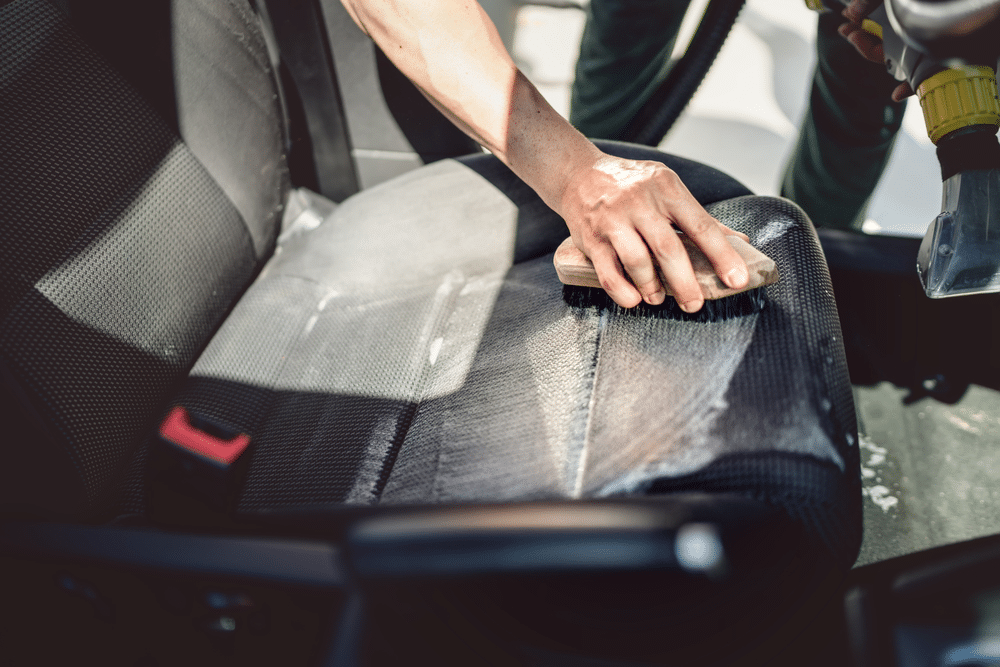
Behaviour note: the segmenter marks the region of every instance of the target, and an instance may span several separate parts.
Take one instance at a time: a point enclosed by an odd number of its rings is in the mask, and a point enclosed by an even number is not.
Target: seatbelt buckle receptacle
[[[249,457],[246,453],[250,445],[250,436],[191,412],[182,406],[174,406],[161,424],[158,433],[158,440],[153,463],[153,483],[167,485],[173,493],[185,496],[190,500],[206,504],[211,510],[224,512],[228,510],[239,488]]]

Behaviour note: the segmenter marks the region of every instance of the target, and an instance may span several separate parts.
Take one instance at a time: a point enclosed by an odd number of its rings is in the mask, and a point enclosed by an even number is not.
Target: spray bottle
[[[996,69],[1000,69],[1000,0],[887,0],[863,22],[863,28],[882,39],[887,70],[898,80],[908,82],[920,101],[928,134],[937,149],[943,183],[942,211],[929,227],[917,255],[917,271],[928,298],[1000,292],[1000,145],[996,137],[1000,116]],[[805,0],[810,9],[827,12],[837,4],[835,0]]]

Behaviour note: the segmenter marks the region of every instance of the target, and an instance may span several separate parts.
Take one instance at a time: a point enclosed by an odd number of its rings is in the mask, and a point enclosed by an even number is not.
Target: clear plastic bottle
[[[932,223],[919,249],[917,261],[918,273],[927,295],[933,299],[970,294],[1000,292],[1000,168],[986,170],[970,170],[953,175],[944,182],[942,211]]]

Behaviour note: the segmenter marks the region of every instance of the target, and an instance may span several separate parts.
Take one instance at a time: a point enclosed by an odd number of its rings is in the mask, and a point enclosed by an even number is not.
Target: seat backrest
[[[17,0],[0,5],[0,318],[0,353],[4,430],[0,476],[0,509],[80,517],[95,516],[110,503],[117,481],[141,437],[158,416],[165,398],[187,369],[274,246],[288,185],[281,111],[259,19],[245,1],[186,0],[145,2],[62,3],[59,9],[41,0]],[[136,25],[129,11],[168,12],[171,25],[167,72],[172,78],[176,113],[159,113],[108,62],[115,49],[99,55],[73,28],[76,12],[102,12],[78,15],[81,25],[99,26],[95,40],[128,34]],[[149,48],[131,53],[133,72],[157,71],[154,39]]]

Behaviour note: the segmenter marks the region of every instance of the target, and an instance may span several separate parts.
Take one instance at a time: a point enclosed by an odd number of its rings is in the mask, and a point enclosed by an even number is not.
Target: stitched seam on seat
[[[391,442],[382,466],[382,469],[375,483],[373,490],[374,501],[377,503],[380,499],[394,467],[403,443],[415,419],[417,411],[421,405],[421,401],[416,401],[408,408],[405,417],[401,422],[396,434]]]
[[[402,420],[383,460],[381,471],[373,486],[373,502],[378,503],[394,468],[397,459],[407,435],[423,402],[427,387],[433,373],[432,366],[423,361],[414,392],[415,399]],[[428,343],[434,340],[434,334],[447,326],[455,309],[455,303],[462,286],[467,284],[468,278],[456,269],[441,277],[444,285],[451,281],[457,284],[443,294],[437,311],[430,316],[425,338]],[[438,450],[438,465],[440,462],[440,450]]]
[[[583,441],[579,450],[579,455],[576,467],[576,476],[571,494],[572,498],[581,498],[589,450],[590,440],[596,395],[596,388],[601,359],[601,350],[609,315],[607,309],[602,309],[598,320],[593,359],[593,370],[589,377],[590,383],[589,391],[590,395],[587,407],[586,422],[583,431]]]
[[[241,76],[234,73],[230,68],[225,67],[226,63],[209,57],[209,52],[202,48],[199,42],[193,40],[181,31],[177,36],[216,71],[221,73],[241,93],[259,109],[266,114],[273,109],[273,100],[262,100],[251,94],[247,87],[241,83]],[[211,21],[234,38],[239,43],[244,47],[243,51],[263,73],[270,75],[271,71],[270,63],[267,57],[255,51],[254,45],[249,44],[245,36],[241,34],[217,16],[208,12],[199,3],[193,7],[204,18]],[[256,27],[247,22],[246,26],[250,32]],[[237,8],[235,3],[229,2],[233,7]],[[241,15],[240,18],[246,21],[246,17]],[[263,37],[259,35],[254,36],[260,38],[263,42]]]
[[[283,354],[281,363],[275,369],[270,379],[261,388],[267,390],[266,408],[257,413],[256,418],[251,426],[251,434],[258,436],[267,426],[274,409],[275,399],[279,393],[276,387],[277,383],[290,360],[291,355]],[[293,280],[315,285],[323,285],[318,281],[297,276],[285,276]],[[302,340],[306,334],[301,330],[295,340],[290,345],[288,349],[294,349]]]

